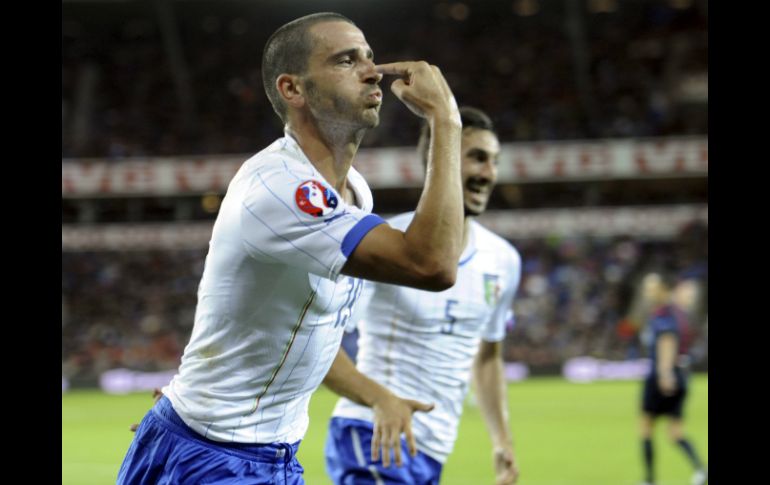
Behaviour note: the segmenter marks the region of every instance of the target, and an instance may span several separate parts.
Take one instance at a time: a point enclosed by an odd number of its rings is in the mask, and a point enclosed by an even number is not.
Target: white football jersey
[[[199,290],[194,326],[177,375],[163,391],[185,423],[201,435],[217,441],[250,443],[295,442],[303,437],[308,425],[307,409],[311,394],[322,382],[339,348],[344,327],[362,290],[363,281],[339,274],[348,257],[368,231],[384,221],[371,213],[373,199],[367,183],[353,167],[348,173],[348,184],[355,193],[357,206],[348,205],[307,159],[294,139],[287,135],[246,161],[230,183],[214,226]]]
[[[432,292],[388,284],[365,281],[363,295],[350,325],[357,325],[360,333],[357,369],[401,397],[436,404],[430,413],[417,412],[413,414],[412,429],[419,449],[443,464],[453,449],[464,400],[470,380],[472,364],[482,339],[493,342],[504,339],[506,321],[510,318],[513,299],[520,279],[520,255],[508,242],[472,220],[469,239],[460,261],[455,286],[442,292]],[[373,421],[372,410],[342,397],[334,409],[333,416]],[[393,227],[404,230],[413,219],[413,212],[395,217],[388,221]]]

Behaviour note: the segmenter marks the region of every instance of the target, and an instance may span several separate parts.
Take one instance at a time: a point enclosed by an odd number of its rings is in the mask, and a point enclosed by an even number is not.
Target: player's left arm
[[[509,428],[506,385],[502,355],[502,342],[496,342],[482,341],[473,366],[473,377],[478,404],[493,443],[496,484],[500,485],[516,483],[519,473],[514,454],[512,437]]]
[[[508,417],[507,392],[502,351],[502,341],[505,335],[506,321],[512,309],[514,297],[518,288],[521,272],[520,256],[515,250],[510,253],[511,256],[507,270],[507,282],[485,331],[473,364],[472,377],[480,410],[490,435],[493,445],[494,463],[497,485],[515,484],[519,475],[519,470],[515,459]]]

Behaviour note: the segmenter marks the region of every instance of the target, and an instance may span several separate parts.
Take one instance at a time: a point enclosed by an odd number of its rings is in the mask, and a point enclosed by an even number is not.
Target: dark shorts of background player
[[[642,410],[652,416],[665,415],[677,418],[681,418],[683,414],[683,407],[688,391],[688,384],[685,372],[677,368],[675,373],[677,384],[677,390],[672,396],[667,396],[661,393],[657,384],[657,376],[653,373],[646,378],[643,385]]]

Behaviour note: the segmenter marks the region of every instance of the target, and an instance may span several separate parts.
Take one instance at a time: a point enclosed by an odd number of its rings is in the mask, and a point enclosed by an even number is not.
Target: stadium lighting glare
[[[675,9],[685,10],[686,9],[690,8],[693,4],[693,0],[670,0],[670,6]]]
[[[204,195],[201,200],[201,206],[205,212],[210,213],[214,213],[218,211],[220,204],[220,200],[219,195],[211,193]]]
[[[514,13],[520,16],[530,16],[536,14],[539,10],[539,0],[515,0],[512,7]]]
[[[461,2],[456,2],[450,7],[449,11],[450,15],[453,19],[458,21],[462,21],[466,20],[469,15],[470,10],[468,6]]]
[[[617,4],[616,0],[589,0],[588,7],[589,11],[596,13],[609,13],[613,12],[617,10]]]

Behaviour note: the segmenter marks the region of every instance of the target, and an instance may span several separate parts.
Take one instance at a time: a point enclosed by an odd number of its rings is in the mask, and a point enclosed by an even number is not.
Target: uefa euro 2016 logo
[[[337,198],[333,191],[316,180],[308,180],[299,185],[295,193],[295,199],[298,206],[302,211],[314,217],[322,217],[327,215],[334,211],[338,204]]]

